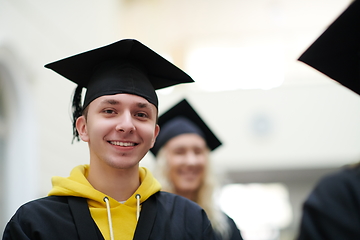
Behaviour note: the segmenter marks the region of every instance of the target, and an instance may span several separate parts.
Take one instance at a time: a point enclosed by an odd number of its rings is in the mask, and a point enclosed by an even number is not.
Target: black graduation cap
[[[298,60],[307,64],[352,90],[360,95],[360,0],[354,0],[349,6],[326,30],[300,57]]]
[[[45,65],[45,67],[53,70],[78,85],[75,92],[73,102],[73,125],[74,137],[79,138],[75,126],[76,119],[81,115],[83,110],[95,99],[104,95],[112,95],[120,93],[127,93],[137,95],[143,97],[158,108],[158,99],[155,90],[171,86],[176,84],[194,82],[192,78],[183,71],[149,48],[138,41],[133,39],[124,39],[103,47],[85,52]],[[81,103],[81,93],[83,88],[87,89],[83,106]]]
[[[212,151],[222,144],[219,140],[206,124],[197,113],[191,106],[186,99],[184,99],[178,103],[166,112],[159,117],[158,123],[160,127],[160,132],[157,138],[153,148],[149,150],[156,156],[159,150],[172,138],[177,136],[181,134],[190,133],[196,133],[204,138],[208,146]]]

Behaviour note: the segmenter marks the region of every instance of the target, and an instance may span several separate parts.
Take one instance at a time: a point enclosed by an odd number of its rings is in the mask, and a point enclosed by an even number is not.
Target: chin
[[[139,162],[129,161],[122,161],[114,160],[116,161],[112,161],[108,163],[112,168],[119,169],[128,169],[134,167]]]
[[[182,192],[194,192],[198,190],[198,185],[184,185],[179,188]]]

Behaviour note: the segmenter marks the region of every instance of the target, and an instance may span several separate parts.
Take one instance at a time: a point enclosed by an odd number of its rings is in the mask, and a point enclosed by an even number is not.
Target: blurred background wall
[[[136,38],[189,73],[197,82],[159,91],[160,105],[160,114],[181,99],[186,97],[224,143],[212,156],[213,166],[218,176],[222,178],[224,186],[219,193],[219,202],[240,227],[246,240],[292,239],[296,234],[301,214],[301,204],[320,177],[349,163],[357,162],[360,158],[360,97],[297,60],[300,55],[350,3],[350,0],[224,0],[182,0],[106,0],[51,1],[39,0],[0,0],[0,227],[1,231],[14,212],[22,203],[46,195],[51,188],[51,176],[67,176],[74,166],[88,162],[87,146],[83,143],[71,144],[72,136],[70,116],[70,101],[75,85],[43,67],[47,63],[84,51],[105,45],[124,38]],[[140,164],[152,169],[153,157],[149,153]]]

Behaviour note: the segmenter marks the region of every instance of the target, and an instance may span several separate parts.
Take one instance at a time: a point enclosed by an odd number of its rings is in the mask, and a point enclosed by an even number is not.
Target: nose
[[[135,127],[131,113],[127,112],[124,112],[118,119],[118,121],[115,128],[117,130],[115,131],[126,132],[130,132],[130,133],[134,132],[136,128]]]
[[[191,165],[197,165],[198,163],[198,159],[196,154],[192,151],[187,151],[187,152],[185,156],[186,164]]]

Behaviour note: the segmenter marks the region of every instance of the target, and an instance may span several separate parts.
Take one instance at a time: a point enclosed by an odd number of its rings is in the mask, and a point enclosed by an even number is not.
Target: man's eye
[[[135,115],[142,118],[146,118],[147,116],[147,114],[143,113],[138,113]]]
[[[102,111],[107,114],[111,114],[115,113],[114,110],[109,109],[106,109]]]

